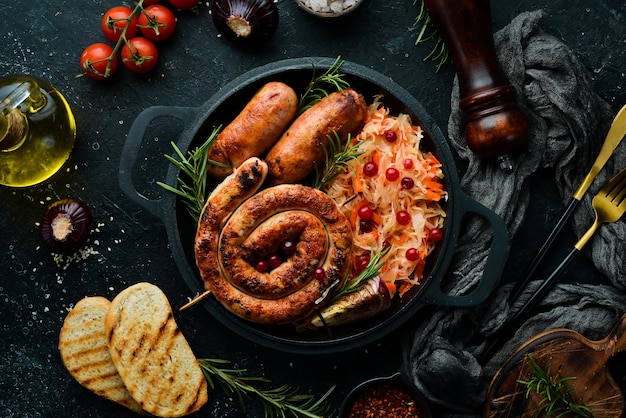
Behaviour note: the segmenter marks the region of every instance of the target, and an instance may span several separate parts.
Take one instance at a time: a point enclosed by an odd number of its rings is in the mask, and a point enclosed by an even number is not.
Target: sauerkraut
[[[448,198],[442,182],[444,176],[441,165],[432,153],[421,149],[423,132],[420,126],[414,125],[408,114],[390,115],[388,110],[377,98],[369,108],[366,123],[361,132],[351,140],[361,154],[351,162],[352,170],[346,170],[328,185],[326,192],[334,199],[352,224],[356,257],[368,257],[372,250],[377,251],[389,247],[383,258],[384,263],[380,275],[392,295],[397,293],[401,296],[412,287],[420,283],[427,257],[435,247],[431,232],[433,228],[443,229],[446,214],[439,203]],[[373,211],[372,219],[365,221],[359,218],[358,209],[363,205],[369,205]],[[364,174],[364,167],[369,161],[377,165],[377,173],[373,176]],[[386,174],[388,168],[395,168],[400,173],[396,180],[389,180]],[[409,212],[410,219],[403,213],[406,225],[400,224],[395,216],[401,211]],[[408,250],[412,254],[407,258]]]

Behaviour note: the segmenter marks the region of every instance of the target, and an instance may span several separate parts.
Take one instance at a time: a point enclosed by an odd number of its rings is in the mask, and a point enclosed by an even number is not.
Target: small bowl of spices
[[[342,16],[354,10],[361,4],[363,0],[295,0],[300,7],[307,12],[315,16],[326,18],[330,18]]]
[[[375,378],[362,383],[350,392],[342,405],[340,418],[430,418],[431,416],[427,403],[420,393],[410,384],[405,380],[401,373],[397,373],[391,376]]]

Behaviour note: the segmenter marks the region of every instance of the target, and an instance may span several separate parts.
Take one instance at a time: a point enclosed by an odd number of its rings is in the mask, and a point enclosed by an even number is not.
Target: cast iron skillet
[[[498,283],[506,259],[508,234],[504,222],[493,212],[467,196],[461,189],[456,168],[451,151],[440,130],[418,101],[402,88],[387,77],[368,68],[346,61],[341,68],[351,86],[364,95],[368,104],[376,94],[383,94],[383,103],[390,108],[392,114],[407,113],[425,130],[424,149],[433,152],[442,163],[445,176],[444,186],[450,196],[444,207],[447,213],[444,238],[429,257],[425,271],[423,284],[409,291],[401,301],[395,299],[391,308],[373,319],[358,323],[333,328],[331,334],[326,330],[297,333],[292,325],[275,326],[254,324],[234,316],[210,296],[201,303],[215,318],[238,334],[256,343],[282,351],[302,353],[325,353],[342,351],[372,343],[396,329],[426,305],[456,306],[463,307],[475,306],[485,300]],[[224,125],[231,121],[264,83],[274,80],[286,82],[300,93],[314,74],[318,75],[330,68],[335,59],[310,57],[280,61],[256,68],[236,78],[200,107],[151,107],[140,113],[131,127],[121,158],[119,175],[120,187],[134,201],[162,220],[165,225],[173,257],[193,296],[203,292],[204,288],[195,264],[193,249],[196,227],[181,201],[172,193],[166,193],[158,200],[147,198],[138,191],[133,182],[132,174],[145,130],[151,121],[161,116],[174,117],[184,121],[183,131],[177,143],[178,148],[184,153],[195,148],[207,139],[214,126]],[[488,259],[480,282],[470,293],[453,297],[442,290],[442,281],[453,256],[463,218],[470,212],[487,220],[493,229],[493,238]],[[165,182],[175,187],[181,172],[172,164],[168,170]]]

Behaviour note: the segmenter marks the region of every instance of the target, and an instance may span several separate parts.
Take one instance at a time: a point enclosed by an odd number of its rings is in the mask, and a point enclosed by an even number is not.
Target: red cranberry
[[[282,262],[282,258],[277,254],[271,254],[268,259],[269,267],[273,268],[271,269],[278,267]]]
[[[386,179],[389,181],[395,181],[399,178],[400,174],[400,172],[395,168],[391,167],[387,169],[385,173]]]
[[[358,211],[358,215],[361,219],[366,221],[371,220],[373,216],[373,212],[372,208],[368,205],[364,204],[359,207]]]
[[[410,261],[416,261],[420,258],[419,251],[415,248],[409,248],[406,252],[405,257]]]
[[[269,263],[265,260],[258,260],[255,266],[256,270],[260,272],[260,273],[264,273],[268,271],[269,267]]]
[[[404,189],[409,190],[413,188],[415,184],[415,183],[413,179],[409,177],[403,177],[401,181],[401,187]]]
[[[368,162],[364,164],[363,169],[363,174],[369,177],[371,177],[375,176],[378,172],[378,167],[376,163],[372,162]]]
[[[441,240],[443,237],[443,232],[440,228],[436,227],[435,227],[429,230],[429,240],[433,242],[437,242]]]
[[[408,225],[411,221],[411,216],[408,211],[403,210],[396,212],[396,220],[399,224],[404,225]]]
[[[281,250],[284,255],[289,256],[293,255],[295,253],[296,249],[296,244],[292,241],[286,240],[288,241],[283,242],[281,246]]]
[[[320,280],[321,280],[325,279],[326,275],[326,274],[323,268],[322,268],[319,267],[314,270],[314,275],[315,279]]]
[[[389,142],[395,142],[397,139],[397,133],[391,130],[385,130],[383,134],[384,138]]]
[[[356,260],[356,269],[357,273],[360,273],[366,269],[369,264],[370,260],[369,256],[363,256],[365,257],[361,257]]]
[[[365,233],[369,233],[373,231],[374,227],[374,223],[371,221],[360,220],[359,223],[359,228],[360,232]]]

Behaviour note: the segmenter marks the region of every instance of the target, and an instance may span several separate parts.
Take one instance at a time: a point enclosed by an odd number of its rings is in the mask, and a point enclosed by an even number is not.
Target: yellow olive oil
[[[0,79],[0,184],[8,186],[19,187],[29,186],[46,180],[60,169],[69,156],[75,142],[76,134],[75,120],[68,103],[59,91],[46,81],[32,76],[7,76]]]

